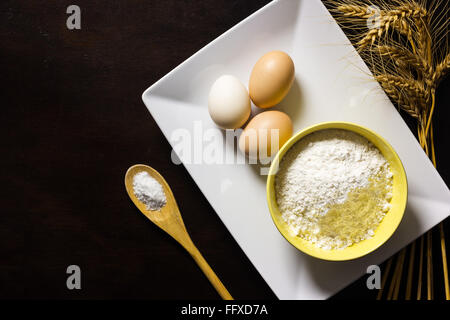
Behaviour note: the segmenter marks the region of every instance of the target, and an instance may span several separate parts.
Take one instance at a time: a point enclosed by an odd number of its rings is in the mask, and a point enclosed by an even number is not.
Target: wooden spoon
[[[222,298],[226,300],[233,300],[233,298],[203,257],[192,241],[186,229],[176,202],[172,192],[169,186],[165,180],[156,170],[149,166],[139,164],[131,167],[127,170],[125,177],[125,185],[128,195],[139,210],[151,221],[171,236],[185,248],[193,258]],[[149,175],[159,182],[164,190],[167,201],[166,205],[158,211],[147,210],[146,205],[138,200],[135,195],[133,189],[133,179],[134,175],[145,170]]]

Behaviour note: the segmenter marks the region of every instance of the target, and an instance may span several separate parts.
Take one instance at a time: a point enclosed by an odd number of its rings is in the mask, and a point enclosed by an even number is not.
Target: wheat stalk
[[[450,70],[450,56],[448,42],[449,22],[448,15],[448,2],[430,1],[431,5],[425,6],[424,1],[392,0],[389,3],[383,0],[376,1],[379,10],[375,10],[371,0],[326,0],[325,2],[343,29],[349,30],[351,34],[356,34],[351,39],[357,50],[368,65],[374,77],[380,84],[386,93],[399,107],[417,120],[419,142],[436,167],[432,120],[435,104],[436,87]],[[427,249],[424,248],[424,236],[420,238],[419,273],[417,289],[417,299],[421,298],[422,288],[423,252],[427,254],[426,264],[427,280],[427,299],[433,298],[433,277],[432,270],[431,233],[427,233]],[[405,250],[402,250],[402,257],[398,258],[389,292],[387,298],[394,298],[398,296]],[[440,237],[446,298],[450,300],[450,289],[447,266],[444,230],[441,223],[440,228]],[[405,297],[411,298],[412,267],[415,244],[411,248],[408,271],[408,280]],[[384,287],[392,261],[392,257],[388,262],[383,281]],[[368,19],[375,20],[375,27],[368,27]],[[378,295],[378,300],[383,295],[381,290]],[[445,4],[445,8],[437,8],[441,4]]]

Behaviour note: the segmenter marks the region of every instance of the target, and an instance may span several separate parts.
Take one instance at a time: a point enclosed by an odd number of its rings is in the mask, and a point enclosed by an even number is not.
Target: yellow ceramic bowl
[[[361,126],[352,123],[342,122],[326,122],[312,126],[300,131],[292,137],[284,144],[275,157],[272,163],[267,180],[267,199],[270,212],[273,220],[280,233],[295,247],[301,251],[311,256],[325,260],[340,261],[349,260],[361,257],[375,250],[388,240],[401,222],[407,202],[407,181],[406,174],[400,159],[390,144],[380,136],[374,132]],[[393,196],[391,202],[392,206],[390,210],[385,216],[376,230],[373,237],[365,240],[343,249],[324,250],[290,232],[288,225],[284,222],[278,209],[274,187],[275,181],[275,175],[278,168],[278,164],[289,149],[298,141],[309,134],[324,129],[344,129],[354,132],[363,136],[373,143],[381,152],[389,163],[393,176]]]

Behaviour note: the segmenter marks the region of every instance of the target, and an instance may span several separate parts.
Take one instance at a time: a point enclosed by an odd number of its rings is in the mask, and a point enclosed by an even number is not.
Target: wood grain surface
[[[235,299],[275,299],[275,296],[226,229],[183,166],[172,164],[170,156],[171,148],[142,102],[141,95],[144,90],[199,49],[268,2],[228,0],[179,1],[103,0],[51,1],[1,0],[0,5],[0,62],[2,95],[0,168],[2,181],[0,227],[0,298],[60,298],[79,299],[108,298],[173,299],[219,299],[218,295],[188,254],[170,237],[147,220],[136,208],[126,194],[123,181],[127,168],[136,163],[149,164],[160,172],[172,188],[192,239]],[[446,80],[439,91],[435,117],[439,170],[448,183],[450,158],[445,153],[450,130],[448,123],[449,86]],[[82,273],[82,289],[69,291],[66,287],[66,268],[73,264],[79,265]],[[66,25],[66,7],[75,3],[82,9],[81,30],[67,30]],[[366,289],[362,280],[337,295],[352,298],[372,298],[375,294]],[[166,285],[169,277],[172,285]]]

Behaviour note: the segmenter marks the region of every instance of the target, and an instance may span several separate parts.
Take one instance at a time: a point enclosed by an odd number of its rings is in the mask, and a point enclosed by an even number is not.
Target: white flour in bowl
[[[299,141],[287,152],[280,163],[280,167],[275,179],[275,186],[277,203],[283,218],[287,223],[293,233],[307,240],[324,249],[344,248],[365,239],[370,238],[390,207],[390,200],[392,196],[392,174],[387,161],[378,149],[364,137],[350,131],[338,129],[327,129],[310,134]]]

